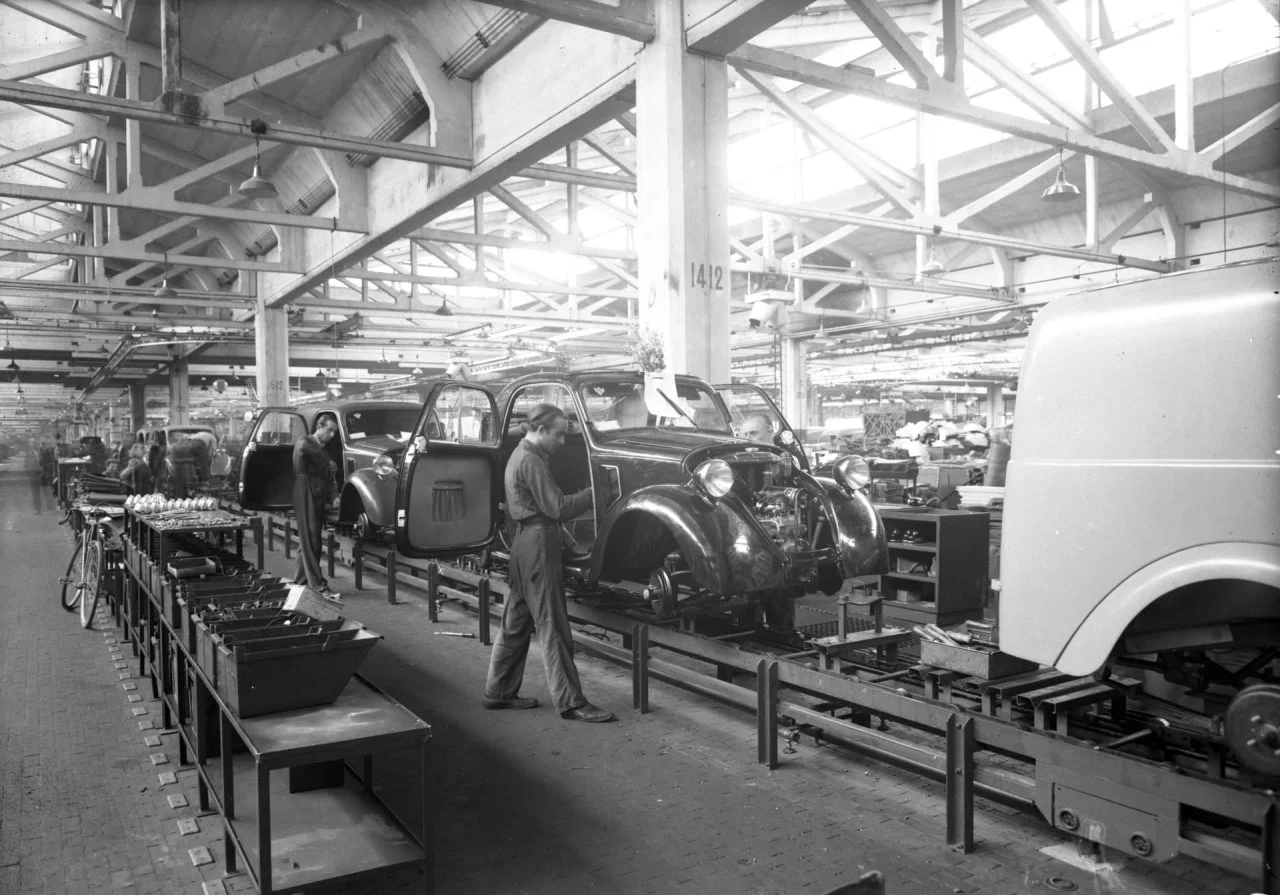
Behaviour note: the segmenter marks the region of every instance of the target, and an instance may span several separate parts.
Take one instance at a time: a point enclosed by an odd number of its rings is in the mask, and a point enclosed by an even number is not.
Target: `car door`
[[[408,557],[427,558],[464,554],[482,549],[494,538],[498,520],[498,502],[502,493],[501,444],[497,429],[497,413],[493,395],[481,385],[454,381],[438,382],[430,389],[402,463],[396,498],[395,538],[397,550]]]
[[[748,419],[762,415],[769,420],[772,443],[783,448],[792,454],[801,470],[809,471],[809,463],[801,443],[785,417],[766,392],[754,385],[742,383],[713,386],[724,401],[731,415],[736,430]]]
[[[287,408],[265,408],[253,424],[243,455],[238,493],[241,507],[247,510],[264,511],[279,511],[292,509],[293,470],[292,457],[294,443],[307,434],[306,421],[301,413]]]

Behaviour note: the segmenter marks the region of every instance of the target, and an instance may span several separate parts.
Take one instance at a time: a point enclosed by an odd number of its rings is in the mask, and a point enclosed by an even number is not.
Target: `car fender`
[[[831,479],[816,478],[823,490],[827,515],[834,528],[833,537],[845,577],[880,574],[888,571],[888,552],[887,539],[882,520],[864,491],[848,492]]]
[[[1141,611],[1165,594],[1184,586],[1210,580],[1229,579],[1248,581],[1280,590],[1280,545],[1251,542],[1220,542],[1192,547],[1163,557],[1134,572],[1112,590],[1084,619],[1067,641],[1054,666],[1066,674],[1081,676],[1092,674],[1104,664],[1121,635]]]
[[[369,468],[358,470],[350,476],[344,485],[341,493],[339,519],[344,522],[355,522],[357,501],[361,503],[371,523],[378,528],[391,528],[395,523],[395,499],[397,478],[395,474],[380,474]]]
[[[698,585],[715,594],[736,594],[788,585],[786,558],[738,499],[731,495],[712,502],[688,486],[654,485],[637,490],[616,502],[601,521],[596,541],[605,548],[594,550],[590,570],[590,581],[600,580],[606,561],[618,557],[625,545],[613,542],[615,537],[629,537],[630,527],[623,523],[638,514],[658,521],[670,531],[687,562]]]

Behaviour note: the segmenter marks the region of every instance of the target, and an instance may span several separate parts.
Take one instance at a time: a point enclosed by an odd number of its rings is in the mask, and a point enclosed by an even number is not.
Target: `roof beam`
[[[1154,150],[1176,150],[1175,143],[1145,107],[1127,91],[1117,78],[1112,74],[1096,51],[1078,35],[1058,10],[1056,3],[1051,0],[1026,0],[1027,5],[1031,8],[1071,54],[1088,75],[1111,99],[1146,143]]]
[[[910,38],[898,25],[892,16],[875,0],[845,0],[847,6],[855,12],[868,28],[920,88],[927,88],[939,79],[932,65]]]
[[[724,56],[784,19],[808,6],[811,0],[685,0],[684,9],[685,43],[689,51],[711,56]]]
[[[409,234],[410,238],[465,245],[553,252],[562,252],[566,250],[564,246],[546,241],[515,238],[486,234],[479,234],[436,228],[423,227]],[[634,261],[638,259],[638,253],[633,250],[603,248],[572,244],[569,250],[584,257]]]
[[[349,52],[371,45],[376,46],[387,43],[392,35],[381,29],[363,29],[351,34],[344,35],[324,44],[207,90],[200,97],[205,100],[210,100],[220,105],[232,102],[247,94],[264,88],[279,81],[338,58]]]
[[[281,273],[300,273],[301,271],[286,264],[201,256],[154,253],[113,244],[101,246],[44,243],[36,241],[0,239],[0,252],[26,252],[33,255],[45,255],[54,254],[62,256],[116,258],[133,261],[146,261],[153,265],[167,263],[177,265],[222,269],[232,267],[240,269]]]
[[[775,84],[769,78],[735,66],[744,79],[752,84],[800,127],[813,135],[860,175],[895,207],[913,218],[920,212],[920,206],[903,190],[861,157],[856,146],[824,121],[813,110],[799,102]]]
[[[247,139],[258,137],[265,141],[398,159],[453,168],[471,168],[471,159],[462,156],[412,144],[340,135],[294,125],[281,128],[268,127],[266,133],[255,135],[251,122],[232,118],[224,119],[196,118],[161,110],[148,103],[116,97],[104,97],[49,86],[7,81],[0,83],[0,100],[43,108],[61,109],[91,115],[116,115],[146,123],[180,127],[189,130],[193,127]]]
[[[1156,153],[1136,148],[1080,130],[1064,128],[977,106],[949,87],[921,90],[894,84],[855,71],[822,64],[790,54],[749,45],[729,56],[732,64],[787,79],[811,84],[837,92],[869,96],[890,103],[958,120],[1048,145],[1058,146],[1123,163],[1134,163],[1159,172],[1179,175],[1271,201],[1280,200],[1280,186],[1216,170],[1210,161],[1191,153]]]
[[[612,5],[591,0],[481,0],[485,5],[496,6],[536,16],[613,34],[644,43],[654,40],[654,21],[647,2],[622,1],[621,5]]]
[[[799,220],[819,220],[840,224],[858,224],[875,229],[971,242],[1035,254],[1041,254],[1119,266],[1125,266],[1165,273],[1171,269],[1169,263],[1119,255],[1112,255],[1065,247],[1052,246],[1021,239],[937,225],[931,226],[910,221],[890,220],[869,215],[769,202],[737,193],[732,193],[729,204]]]
[[[0,197],[37,200],[41,201],[104,206],[110,208],[127,208],[240,222],[250,222],[281,226],[333,230],[337,219],[239,208],[232,208],[174,200],[155,188],[109,193],[22,184],[0,181]]]

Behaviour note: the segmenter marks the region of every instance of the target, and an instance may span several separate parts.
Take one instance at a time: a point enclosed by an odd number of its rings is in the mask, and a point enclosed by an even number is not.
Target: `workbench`
[[[322,883],[349,880],[403,865],[419,865],[423,872],[422,892],[433,892],[431,838],[429,725],[361,677],[353,677],[334,703],[241,719],[224,700],[174,627],[162,583],[170,536],[199,534],[199,528],[159,529],[144,516],[129,511],[126,520],[126,634],[139,658],[139,673],[150,675],[153,696],[162,700],[164,725],[178,732],[181,765],[193,764],[198,774],[200,809],[216,808],[223,818],[227,873],[235,873],[241,861],[263,895],[307,891]],[[381,803],[374,789],[374,756],[411,751],[421,782],[421,816],[402,819]],[[254,530],[261,560],[261,519],[245,516],[240,527],[218,526],[203,533],[221,538],[235,533],[237,555],[243,556],[245,530]],[[329,772],[330,779],[318,788],[307,788],[298,772]],[[397,788],[413,782],[412,776],[395,780]],[[421,829],[420,837],[410,833],[410,822]]]

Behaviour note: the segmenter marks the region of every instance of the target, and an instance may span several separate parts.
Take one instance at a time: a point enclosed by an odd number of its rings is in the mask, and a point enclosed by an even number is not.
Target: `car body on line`
[[[337,422],[337,434],[325,447],[338,470],[336,485],[342,486],[355,473],[366,468],[387,451],[404,447],[417,422],[420,405],[415,400],[352,399],[289,407],[267,407],[259,411],[251,425],[241,459],[238,492],[241,506],[250,510],[278,512],[292,508],[292,453],[294,442],[314,430],[317,420],[327,417]]]
[[[835,593],[848,577],[878,573],[885,567],[886,543],[878,515],[855,481],[811,477],[793,434],[767,397],[757,395],[773,410],[772,441],[749,441],[733,434],[743,415],[730,410],[717,390],[694,377],[678,376],[656,386],[638,372],[535,373],[512,382],[496,397],[480,384],[446,380],[432,384],[410,442],[351,475],[343,489],[340,518],[349,524],[362,517],[364,534],[392,534],[401,554],[418,557],[470,554],[487,548],[502,527],[503,471],[508,456],[523,436],[532,408],[548,402],[564,409],[570,422],[565,444],[551,458],[552,471],[564,492],[593,487],[594,506],[563,526],[581,549],[569,559],[569,580],[590,588],[598,583],[631,582],[662,615],[694,603],[744,597],[775,608],[772,618],[786,617],[793,599],[810,591]],[[629,402],[644,405],[628,417],[621,409]]]

